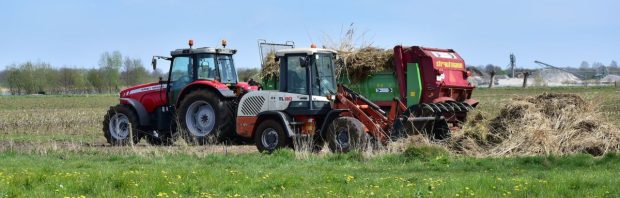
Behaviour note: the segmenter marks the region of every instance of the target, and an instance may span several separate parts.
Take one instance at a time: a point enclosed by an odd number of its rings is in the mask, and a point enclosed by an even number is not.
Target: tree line
[[[141,60],[137,58],[124,57],[119,51],[101,53],[99,61],[98,68],[87,69],[83,68],[60,67],[58,68],[44,62],[33,62],[29,61],[24,63],[10,65],[4,70],[0,72],[0,81],[8,90],[12,95],[31,94],[76,94],[99,93],[117,93],[123,87],[154,81],[162,74],[157,71],[149,72],[144,66]]]

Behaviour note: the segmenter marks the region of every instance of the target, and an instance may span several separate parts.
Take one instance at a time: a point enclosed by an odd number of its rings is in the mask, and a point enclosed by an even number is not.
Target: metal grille
[[[294,42],[290,41],[286,41],[285,43],[270,43],[265,40],[261,39],[262,40],[258,40],[259,49],[261,61],[261,67],[264,67],[265,61],[267,60],[267,56],[271,53],[275,53],[275,51],[282,49],[293,49],[295,45]]]
[[[241,112],[246,115],[254,115],[258,114],[265,101],[265,98],[261,96],[252,96],[248,98],[247,98],[243,104],[243,105],[241,108]]]

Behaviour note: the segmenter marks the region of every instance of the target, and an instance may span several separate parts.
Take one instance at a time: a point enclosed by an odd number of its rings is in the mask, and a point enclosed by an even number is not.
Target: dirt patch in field
[[[86,143],[88,142],[56,141],[0,141],[0,152],[5,151],[13,151],[23,153],[45,154],[51,152],[90,152],[114,154],[129,154],[150,155],[173,154],[187,154],[199,156],[205,156],[211,154],[232,154],[255,153],[257,152],[256,147],[251,145],[215,145],[193,146],[178,144],[174,146],[153,146],[146,144],[139,144],[132,146],[112,146],[103,142]]]
[[[620,152],[620,130],[612,124],[597,110],[598,106],[587,102],[577,95],[573,94],[555,94],[546,93],[531,97],[522,97],[514,98],[502,107],[497,117],[489,118],[481,112],[475,112],[469,115],[469,119],[463,126],[462,130],[455,132],[451,138],[440,142],[434,141],[422,141],[416,136],[404,141],[410,141],[416,144],[429,142],[443,146],[455,153],[472,156],[523,156],[546,155],[562,155],[578,153],[587,153],[595,156],[599,156],[609,152]]]

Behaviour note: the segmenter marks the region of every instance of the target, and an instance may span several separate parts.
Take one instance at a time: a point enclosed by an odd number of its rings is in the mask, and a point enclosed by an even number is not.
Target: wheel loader
[[[280,68],[279,76],[263,79],[263,87],[272,91],[252,92],[241,99],[237,115],[237,131],[240,136],[254,139],[258,149],[262,151],[267,151],[288,146],[294,138],[310,136],[319,149],[325,141],[332,151],[347,151],[360,146],[371,140],[384,144],[392,140],[416,133],[422,133],[436,139],[442,139],[450,136],[450,130],[459,129],[466,118],[467,112],[474,109],[478,102],[470,97],[474,88],[466,79],[472,74],[465,70],[464,60],[454,50],[415,46],[407,47],[398,45],[394,47],[392,70],[372,74],[360,82],[352,82],[344,75],[337,79],[334,72],[337,55],[335,51],[315,48],[294,48],[293,41],[282,44],[259,41],[259,49],[263,58],[264,49],[278,48],[275,52]]]

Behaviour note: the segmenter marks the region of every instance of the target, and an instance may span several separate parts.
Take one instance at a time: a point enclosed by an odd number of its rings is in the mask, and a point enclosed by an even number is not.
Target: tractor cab
[[[168,88],[166,93],[169,104],[174,104],[181,101],[178,100],[181,93],[188,85],[198,82],[202,84],[207,84],[218,89],[228,88],[229,90],[221,94],[226,95],[236,95],[230,90],[240,90],[235,88],[240,86],[247,89],[249,86],[245,83],[239,83],[233,59],[233,56],[237,50],[226,48],[226,40],[222,41],[222,48],[205,47],[197,48],[192,48],[193,44],[193,40],[189,40],[189,48],[179,49],[171,51],[171,57],[154,56],[152,62],[154,70],[157,64],[156,59],[162,59],[171,61],[167,80],[159,83],[166,84]]]

